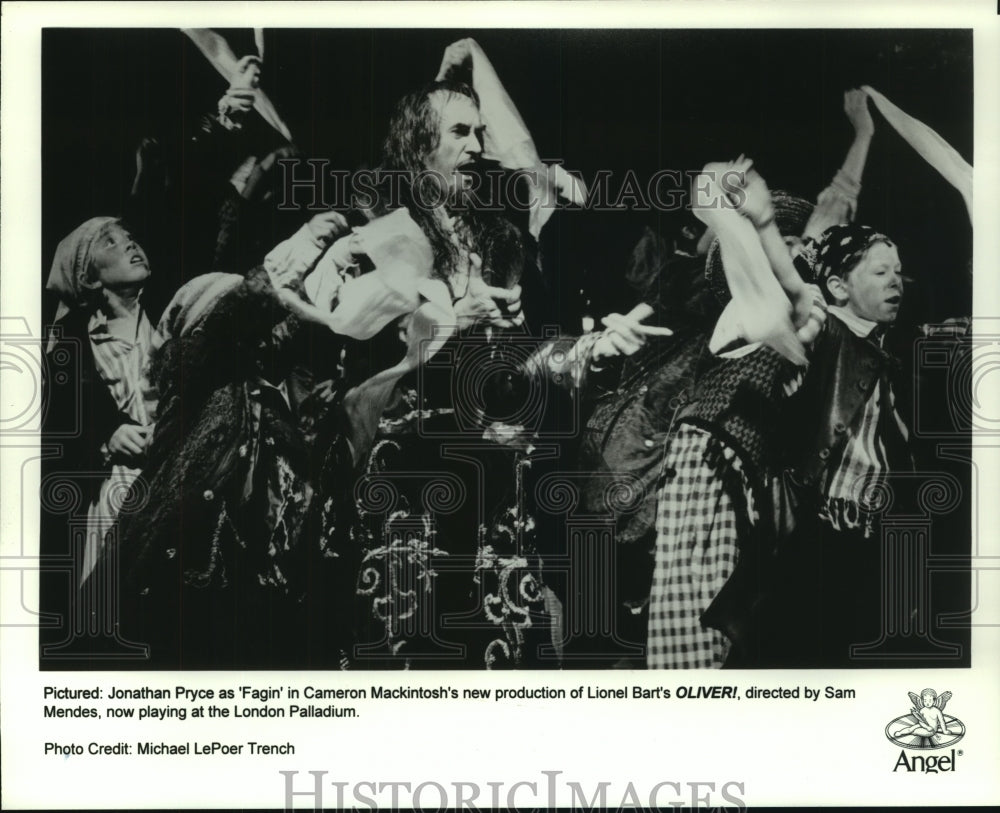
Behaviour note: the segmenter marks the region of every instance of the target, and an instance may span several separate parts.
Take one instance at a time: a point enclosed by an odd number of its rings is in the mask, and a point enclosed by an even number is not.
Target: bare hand
[[[500,312],[495,303],[489,298],[480,298],[468,294],[454,303],[454,310],[457,321],[457,325],[460,330],[465,330],[483,321],[499,318]]]
[[[874,131],[874,124],[868,106],[868,96],[863,90],[854,89],[844,92],[844,111],[858,135],[872,135]]]
[[[653,314],[653,308],[642,302],[625,315],[614,313],[602,318],[602,323],[606,328],[594,346],[592,356],[594,361],[619,355],[629,356],[638,351],[645,343],[647,335],[669,336],[674,332],[667,328],[644,325],[640,322]]]
[[[524,320],[521,302],[521,294],[522,290],[520,284],[516,284],[511,288],[505,288],[485,286],[486,293],[491,296],[501,313],[502,318],[494,323],[499,327],[508,327],[522,324]]]
[[[141,187],[153,184],[159,187],[167,187],[169,183],[167,168],[162,156],[162,149],[158,140],[151,137],[144,137],[139,144],[135,153],[136,174],[133,181],[132,192],[134,196]]]
[[[920,326],[920,331],[927,336],[959,338],[967,336],[971,333],[972,322],[971,317],[966,316],[949,318],[940,323],[928,323]]]
[[[827,306],[819,287],[811,284],[804,287],[803,294],[793,301],[793,323],[796,328],[796,335],[803,344],[809,344],[816,339],[826,320]]]
[[[737,190],[730,198],[738,211],[749,219],[756,227],[766,223],[773,218],[774,212],[771,194],[763,178],[753,167],[751,160],[740,156],[724,176],[723,188]]]
[[[229,87],[218,103],[218,110],[220,118],[224,125],[238,129],[256,101],[262,63],[259,57],[253,56],[244,56],[238,63]]]
[[[478,254],[472,251],[469,255],[469,283],[465,296],[453,303],[459,329],[466,329],[480,322],[487,322],[494,327],[507,328],[522,324],[524,319],[521,309],[521,286],[516,285],[509,289],[487,285],[482,278],[482,260]]]
[[[237,124],[242,121],[253,107],[256,97],[255,91],[250,89],[239,89],[230,87],[218,102],[218,110],[220,117],[224,117]]]
[[[253,90],[259,87],[262,64],[260,57],[253,55],[248,55],[243,57],[238,61],[233,79],[231,81],[230,89],[242,89]]]
[[[481,49],[478,44],[473,38],[464,38],[451,44],[446,48],[437,77],[437,81],[453,78],[452,74],[462,68],[466,62],[471,60],[473,49]]]
[[[459,329],[465,329],[482,322],[486,322],[493,326],[501,328],[509,328],[523,323],[524,317],[521,311],[520,294],[520,285],[510,289],[496,287],[470,281],[469,290],[466,295],[454,303],[454,309]]]
[[[107,444],[108,451],[112,456],[132,459],[141,457],[144,453],[152,433],[152,427],[132,424],[122,424],[113,433]]]
[[[326,211],[313,216],[307,224],[310,232],[316,241],[329,245],[335,238],[350,230],[345,216],[338,212],[332,211]]]
[[[152,137],[144,137],[140,142],[135,152],[136,162],[136,176],[140,175],[155,163],[163,163],[160,156],[161,150],[160,145],[157,139]]]
[[[316,385],[311,391],[311,395],[317,398],[324,403],[328,404],[334,401],[336,394],[336,389],[334,380],[328,379]]]
[[[362,240],[357,233],[352,232],[337,239],[327,253],[340,269],[343,269],[356,264],[360,258],[364,256],[364,250]]]

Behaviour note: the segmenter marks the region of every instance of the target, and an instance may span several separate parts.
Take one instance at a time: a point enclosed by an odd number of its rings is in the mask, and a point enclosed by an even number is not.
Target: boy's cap
[[[771,195],[776,225],[782,237],[797,237],[802,234],[814,209],[814,205],[806,200],[780,190],[772,190]],[[721,304],[726,304],[731,298],[723,266],[719,241],[716,237],[709,247],[705,265],[705,274],[711,289]]]
[[[895,244],[887,236],[868,226],[852,223],[832,226],[821,235],[816,248],[815,272],[818,280],[824,281],[831,275],[840,275],[849,271],[861,260],[865,252],[875,243],[884,242],[891,246]]]

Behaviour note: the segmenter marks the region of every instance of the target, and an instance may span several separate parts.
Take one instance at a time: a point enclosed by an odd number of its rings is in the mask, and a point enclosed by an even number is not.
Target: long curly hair
[[[440,144],[440,112],[431,101],[435,93],[468,97],[479,108],[479,97],[468,84],[447,80],[433,82],[403,97],[398,103],[392,116],[383,146],[380,170],[386,180],[396,178],[400,179],[398,196],[392,196],[385,181],[380,185],[375,214],[381,215],[400,205],[405,206],[429,239],[435,254],[435,270],[443,279],[448,279],[459,262],[458,251],[436,213],[416,198],[413,185],[418,176],[425,171],[427,158]]]

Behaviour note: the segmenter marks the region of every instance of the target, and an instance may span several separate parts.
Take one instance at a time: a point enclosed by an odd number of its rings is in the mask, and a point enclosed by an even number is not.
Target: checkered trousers
[[[708,431],[685,423],[672,440],[665,464],[665,478],[658,496],[656,555],[650,601],[647,647],[647,667],[653,669],[680,668],[718,668],[723,666],[731,644],[722,632],[702,625],[700,618],[733,572],[738,558],[738,528],[746,524],[746,518],[740,519],[739,512],[747,513],[747,504],[726,487],[740,461],[731,450],[722,446],[722,455],[717,454],[721,445]]]

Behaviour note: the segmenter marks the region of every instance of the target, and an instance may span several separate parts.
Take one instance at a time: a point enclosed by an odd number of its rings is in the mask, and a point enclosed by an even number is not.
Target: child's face
[[[934,698],[930,694],[926,694],[922,696],[923,707],[929,708],[934,705]]]
[[[870,248],[856,267],[842,278],[842,290],[847,298],[847,306],[854,314],[870,321],[881,323],[893,323],[898,314],[903,292],[901,265],[896,247],[879,242]]]
[[[103,231],[94,248],[92,256],[95,282],[99,282],[102,287],[113,290],[141,285],[150,275],[148,261],[142,249],[120,224],[112,224]]]

